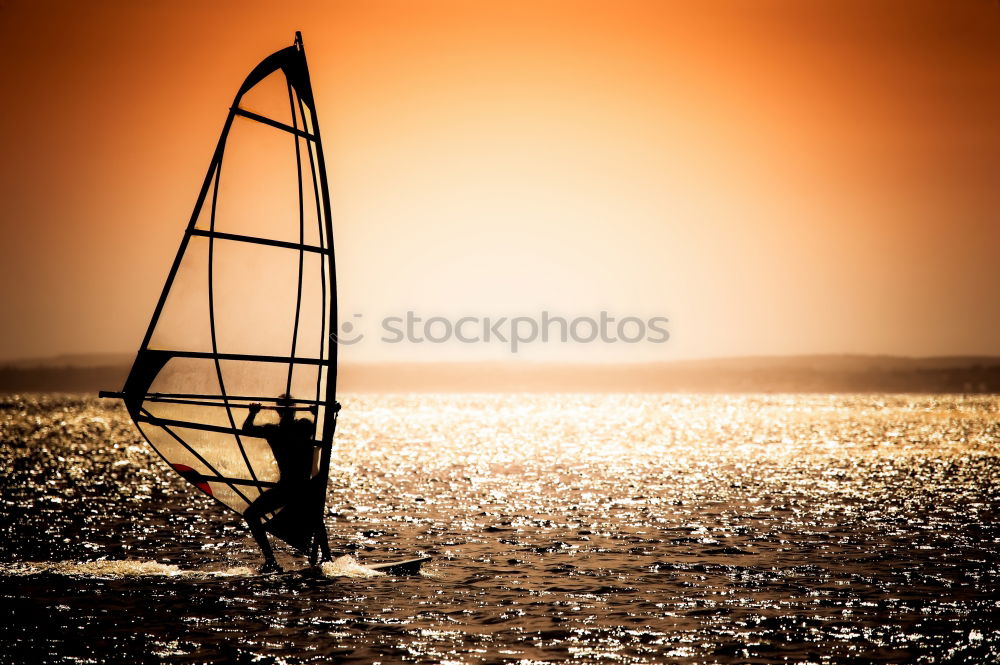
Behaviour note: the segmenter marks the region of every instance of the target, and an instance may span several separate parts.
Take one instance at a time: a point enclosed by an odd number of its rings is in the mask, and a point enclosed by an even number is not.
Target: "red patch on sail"
[[[201,476],[193,468],[183,464],[171,464],[172,467],[183,477],[208,495],[213,495],[211,487],[208,483],[201,480]]]

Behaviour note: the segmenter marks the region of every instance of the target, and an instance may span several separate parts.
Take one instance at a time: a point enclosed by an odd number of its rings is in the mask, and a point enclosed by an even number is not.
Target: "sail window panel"
[[[288,125],[292,125],[292,116],[287,81],[283,72],[279,69],[266,77],[244,94],[239,103],[239,107],[278,122]],[[248,120],[242,120],[238,122],[253,122]]]
[[[210,351],[212,346],[207,293],[208,273],[208,244],[205,238],[192,237],[187,246],[150,339],[149,347],[155,349],[195,351]]]
[[[257,395],[267,400],[273,405],[276,398],[285,393],[289,364],[283,363],[220,360],[220,367],[226,387],[227,393],[237,395]],[[266,417],[262,413],[261,422],[266,422]]]
[[[300,252],[283,248],[277,248],[232,241],[216,240],[213,252],[213,277],[212,282],[217,352],[288,357],[295,332],[295,316],[300,280],[299,260]]]
[[[312,389],[318,388],[318,394],[322,395],[325,394],[326,384],[328,377],[329,368],[325,366],[318,366],[318,375],[317,386]],[[315,420],[317,429],[317,438],[320,437],[319,433],[324,432],[325,420],[327,416],[327,411],[325,406],[318,410]]]
[[[321,390],[317,395],[318,375],[319,377],[320,367],[315,365],[309,365],[293,364],[292,380],[289,392],[295,398],[315,401],[319,401],[322,394],[322,389],[326,386],[320,386]],[[302,415],[316,419],[316,413],[306,413]],[[322,404],[317,408],[321,414],[323,410]],[[317,436],[320,430],[317,430]]]
[[[222,395],[219,386],[219,381],[216,375],[214,360],[207,358],[171,358],[151,383],[148,390],[151,393],[174,393],[204,395]],[[148,407],[144,402],[143,406]]]
[[[218,448],[213,450],[213,454],[218,455],[219,463],[217,467],[224,477],[240,478],[268,482],[277,482],[280,476],[277,464],[269,446],[265,440],[254,437],[240,436],[238,443],[235,436],[225,435],[216,435],[218,439]],[[243,458],[244,451],[254,474],[249,473],[246,462]],[[237,425],[242,426],[242,417]]]
[[[297,243],[301,242],[299,185],[297,174],[300,168],[295,149],[296,141],[305,142],[286,132],[252,120],[240,119],[232,125],[227,142],[219,179],[213,229],[210,217],[202,213],[197,228],[254,237]],[[308,157],[303,149],[301,157]]]
[[[213,497],[225,505],[241,515],[245,512],[249,505],[245,499],[236,493],[235,489],[224,483],[220,482],[213,482],[209,481],[207,484]],[[250,487],[245,488],[241,487],[239,489],[245,497],[252,502],[258,497],[260,493],[256,488]]]
[[[222,477],[248,480],[252,479],[248,466],[240,454],[239,447],[233,435],[176,426],[171,426],[170,429],[211,465]],[[217,475],[209,471],[206,475]]]
[[[220,366],[228,395],[260,395],[264,404],[274,404],[274,399],[289,391],[294,399],[316,401],[316,390],[318,366],[312,365],[220,360]],[[258,418],[258,422],[266,423],[271,416],[263,411]],[[314,405],[307,403],[295,405],[302,408]],[[309,412],[303,412],[301,417],[314,417]],[[287,380],[291,370],[292,379],[290,388]]]
[[[189,422],[218,427],[231,427],[225,404],[220,398],[210,399],[201,398],[197,400],[185,398],[161,398],[169,401],[162,401],[154,396],[146,400],[143,404],[143,408],[154,418],[174,421]],[[209,402],[215,402],[218,406],[205,406]],[[237,415],[234,409],[234,417]]]
[[[291,381],[289,392],[294,398],[308,400],[317,401],[318,396],[316,389],[319,370],[319,366],[314,365],[292,364]],[[314,414],[304,412],[303,415],[314,419]]]
[[[296,106],[299,113],[298,117],[300,129],[301,127],[310,134],[315,134],[315,123],[312,111],[308,105],[296,99]]]
[[[148,390],[150,394],[193,394],[211,396],[222,396],[213,359],[209,358],[190,358],[176,357],[170,359],[152,382]],[[144,403],[144,408],[151,408],[154,403]]]
[[[241,477],[234,474],[230,476],[222,469],[233,467],[220,464],[219,455],[215,451],[224,447],[224,443],[212,441],[212,437],[203,437],[204,433],[182,428],[171,428],[171,433],[161,427],[145,423],[137,423],[140,430],[150,444],[164,459],[171,468],[183,477],[193,473],[201,476],[218,477],[209,465],[226,477]],[[260,489],[251,485],[241,485],[235,490],[222,482],[205,481],[193,483],[205,492],[206,487],[212,491],[206,493],[239,513],[243,513],[248,505],[247,500],[252,501],[260,495]]]
[[[180,424],[169,425],[170,430],[202,457],[202,462],[160,427],[144,425],[167,435],[151,442],[171,464],[176,460],[161,449],[161,445],[168,447],[180,463],[190,466],[200,473],[212,474],[206,463],[224,477],[253,481],[277,482],[279,475],[273,453],[265,440],[255,437],[198,429],[197,425],[241,430],[253,401],[259,400],[267,407],[273,406],[275,398],[286,391],[289,369],[289,363],[218,360],[218,370],[214,358],[172,358],[163,368],[151,385],[143,409],[153,417],[194,424],[188,428]],[[295,366],[292,387],[294,396],[306,399],[314,399],[316,367]],[[268,407],[255,418],[257,425],[277,422],[276,413]],[[221,371],[226,395],[236,396],[225,400],[217,377]],[[199,462],[197,467],[190,463],[192,459]]]
[[[298,323],[296,334],[295,355],[318,358],[325,357],[326,346],[325,341],[331,331],[327,330],[327,320],[330,310],[328,299],[331,289],[330,284],[323,285],[322,280],[323,267],[326,263],[326,257],[318,254],[304,254],[302,266],[302,296],[298,306]]]
[[[192,433],[181,437],[223,476],[231,478],[276,482],[279,476],[274,456],[265,440],[240,434],[239,441],[234,435],[188,428],[178,425],[168,425],[176,435],[183,429]],[[250,401],[225,401],[218,399],[218,406],[187,405],[170,402],[165,403],[147,400],[142,407],[153,417],[183,423],[190,423],[232,429],[228,415],[231,414],[236,429],[240,429],[248,415]],[[266,411],[256,417],[257,424],[265,424],[273,411]],[[247,462],[254,471],[251,475]]]
[[[325,232],[320,221],[323,209],[317,172],[315,143],[304,141],[301,145],[301,159],[300,169],[303,186],[303,237],[305,244],[329,248],[331,243],[325,237]],[[314,158],[310,164],[310,153]]]
[[[181,420],[215,426],[230,427],[227,407],[232,412],[236,427],[241,426],[251,403],[260,402],[267,407],[273,406],[278,396],[287,392],[290,363],[283,358],[275,361],[234,360],[219,359],[217,370],[215,357],[193,358],[176,357],[170,359],[152,382],[142,408],[154,417]],[[322,396],[316,389],[320,365],[294,363],[291,388],[294,397],[302,402],[298,407],[311,407]],[[268,412],[264,411],[259,418],[259,422],[267,422]],[[220,388],[218,378],[221,373],[225,386],[225,392]]]
[[[233,435],[206,431],[180,426],[171,426],[170,430],[198,455],[188,452],[189,458],[198,461],[197,465],[190,464],[198,473],[241,481],[237,486],[240,493],[251,499],[259,494],[259,489],[251,483],[258,482],[276,482],[279,476],[277,465],[266,441],[252,437],[237,437]],[[174,445],[165,444],[171,455],[180,455],[177,449],[185,447],[171,437]],[[174,465],[173,458],[157,447],[170,463]]]
[[[139,429],[152,446],[174,470],[180,471],[184,469],[189,469],[196,473],[206,475],[214,475],[208,465],[203,461],[190,449],[161,427],[147,423],[137,423]]]
[[[309,244],[330,247],[330,241],[325,236],[325,231],[321,223],[324,206],[318,180],[318,161],[317,144],[310,141],[300,143],[301,152],[300,157],[303,188],[304,214],[303,225],[305,241]],[[315,129],[311,111],[308,106],[296,101],[296,106],[299,113],[299,127],[314,135]]]

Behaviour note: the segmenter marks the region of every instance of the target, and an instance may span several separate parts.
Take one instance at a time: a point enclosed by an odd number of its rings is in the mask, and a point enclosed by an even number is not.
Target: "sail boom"
[[[319,405],[324,403],[316,400],[267,396],[246,396],[194,393],[165,393],[155,392],[146,394],[147,401],[160,401],[165,398],[176,399],[200,399],[236,401],[259,402],[275,402],[280,401],[297,404]],[[103,396],[120,397],[121,393],[115,394],[110,393]]]
[[[241,242],[290,249],[298,251],[305,251],[323,254],[329,254],[330,250],[326,248],[312,245],[270,239],[216,231],[197,228],[189,228],[189,234],[197,236]]]
[[[267,125],[290,133],[310,141],[317,142],[317,137],[305,131],[266,117],[238,107],[234,107],[230,110],[236,115],[262,123]]]
[[[236,408],[249,408],[249,404],[233,404],[221,401],[212,401],[182,398],[175,398],[151,396],[147,395],[143,402],[148,403],[158,403],[175,404],[189,406],[200,406],[235,409]],[[260,407],[263,410],[314,411],[316,407],[304,406],[269,406]],[[214,399],[223,400],[221,396]]]

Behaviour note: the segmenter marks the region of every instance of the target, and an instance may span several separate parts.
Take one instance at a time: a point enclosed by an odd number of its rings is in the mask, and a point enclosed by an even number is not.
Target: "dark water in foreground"
[[[0,398],[0,662],[493,663],[656,663],[995,662],[1000,660],[1000,601],[996,579],[1000,558],[1000,397],[912,396],[348,396],[341,422],[327,520],[335,545],[369,563],[427,552],[437,557],[423,577],[256,576],[257,553],[241,524],[175,476],[142,444],[122,411],[93,399],[62,397]]]

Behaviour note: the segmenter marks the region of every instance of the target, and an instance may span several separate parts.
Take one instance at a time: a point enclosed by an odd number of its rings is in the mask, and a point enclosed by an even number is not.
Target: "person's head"
[[[282,421],[294,419],[293,400],[290,394],[285,393],[278,396],[276,400],[276,407],[279,417]]]

